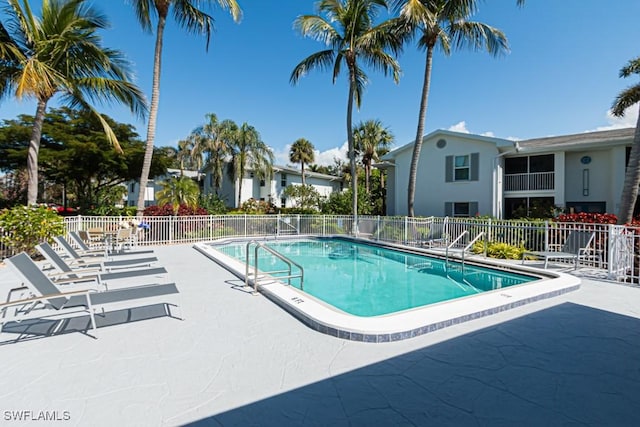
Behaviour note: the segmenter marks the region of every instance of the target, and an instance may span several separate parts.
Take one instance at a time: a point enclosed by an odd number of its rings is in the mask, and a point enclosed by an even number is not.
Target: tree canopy
[[[100,121],[91,112],[84,110],[73,110],[67,107],[53,109],[44,117],[39,167],[45,181],[63,186],[72,201],[80,207],[86,208],[100,203],[99,196],[101,192],[138,178],[144,155],[144,145],[131,125],[119,123],[107,116],[101,116],[110,126],[120,142],[123,152],[119,153],[115,151],[105,135]],[[29,115],[21,115],[16,119],[3,121],[0,131],[0,169],[7,173],[26,169],[26,152],[28,148],[34,117]],[[164,175],[172,159],[160,148],[154,157],[152,172],[153,176]]]

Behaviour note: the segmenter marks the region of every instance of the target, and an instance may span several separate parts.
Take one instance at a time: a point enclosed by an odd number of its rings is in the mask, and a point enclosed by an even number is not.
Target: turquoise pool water
[[[462,272],[460,264],[450,261],[447,266],[444,260],[402,252],[396,250],[342,240],[320,239],[314,240],[263,242],[276,251],[304,267],[304,292],[350,314],[367,317],[382,315],[524,283],[539,279],[531,276],[467,265]],[[286,264],[265,250],[258,250],[259,270],[266,272],[286,269]],[[244,263],[246,259],[246,242],[212,246],[217,250]],[[292,286],[300,287],[300,279],[292,279]],[[253,247],[250,251],[250,260],[253,260]]]

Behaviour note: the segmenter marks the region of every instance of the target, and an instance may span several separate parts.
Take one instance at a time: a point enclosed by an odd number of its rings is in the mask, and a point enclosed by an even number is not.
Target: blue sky
[[[637,82],[633,77],[625,80],[618,77],[619,69],[629,60],[640,55],[640,27],[637,23],[640,7],[639,0],[618,0],[607,2],[592,0],[528,0],[523,8],[515,7],[516,0],[480,1],[480,11],[473,19],[492,25],[504,31],[510,41],[511,53],[496,59],[483,52],[456,51],[448,58],[438,51],[435,56],[425,133],[441,128],[518,139],[574,133],[606,128],[635,126],[636,108],[620,121],[607,116],[612,101],[622,89]],[[225,11],[215,8],[216,30],[207,53],[204,38],[185,33],[170,19],[165,34],[160,103],[155,146],[173,146],[204,122],[206,113],[215,113],[220,118],[253,125],[276,153],[279,165],[286,163],[287,146],[302,136],[311,141],[318,151],[316,162],[330,165],[346,142],[346,123],[347,83],[344,74],[333,86],[330,73],[316,71],[302,78],[297,86],[289,85],[289,76],[296,64],[312,53],[325,48],[319,42],[303,38],[294,31],[292,24],[297,15],[314,13],[315,0],[238,0],[244,12],[242,23],[236,25]],[[371,71],[361,110],[354,113],[354,122],[378,118],[396,137],[395,147],[403,145],[415,139],[420,93],[424,68],[424,54],[410,44],[399,59],[403,72],[399,85],[380,73]],[[155,35],[142,33],[131,7],[125,0],[95,0],[94,4],[109,17],[113,28],[102,33],[105,46],[122,50],[133,64],[137,83],[150,98]],[[35,114],[35,102],[6,99],[0,106],[0,119],[11,119],[22,113]],[[134,124],[142,140],[146,137],[146,123],[135,118],[125,108],[109,106],[99,109],[121,122]],[[34,10],[40,2],[31,0]]]

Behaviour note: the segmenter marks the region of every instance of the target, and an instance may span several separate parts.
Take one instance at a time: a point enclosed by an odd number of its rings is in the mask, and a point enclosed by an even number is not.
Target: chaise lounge
[[[118,271],[105,271],[99,264],[89,265],[73,268],[66,263],[66,262],[47,242],[36,245],[36,248],[45,258],[57,272],[49,275],[59,277],[51,280],[60,284],[65,283],[76,283],[90,281],[94,281],[105,286],[107,281],[153,275],[160,275],[168,272],[163,267],[134,269],[125,269],[121,267]],[[140,267],[140,265],[133,265],[132,267]]]
[[[92,330],[96,329],[95,315],[94,308],[116,303],[124,303],[136,300],[149,300],[155,297],[162,297],[179,293],[175,283],[158,284],[130,287],[99,292],[88,289],[63,292],[45,275],[26,253],[23,252],[5,260],[7,264],[16,274],[22,282],[22,286],[11,290],[6,303],[0,303],[0,334],[5,323],[37,318],[41,319],[56,316],[69,316],[84,312],[89,314],[91,322]],[[163,301],[168,315],[173,317],[170,311],[170,305]],[[22,291],[18,300],[11,300],[13,294]]]
[[[570,232],[560,251],[528,251],[523,253],[522,264],[524,264],[527,256],[539,259],[544,259],[544,269],[548,268],[548,263],[550,259],[570,259],[574,261],[574,269],[577,269],[579,259],[584,257],[589,254],[591,245],[595,239],[595,232],[581,231],[574,230]]]

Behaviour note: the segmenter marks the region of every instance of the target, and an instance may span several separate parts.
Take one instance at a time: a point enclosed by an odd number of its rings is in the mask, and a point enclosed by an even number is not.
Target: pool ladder
[[[481,232],[462,249],[461,254],[461,271],[464,276],[465,254],[480,238],[480,237],[484,236],[485,232]],[[447,271],[449,267],[449,249],[453,247],[462,237],[469,233],[466,229],[462,234],[461,234],[450,244],[446,247],[445,256],[445,262]],[[485,252],[486,254],[486,247]]]
[[[285,276],[278,276],[272,277],[277,280],[287,279],[289,287],[291,284],[291,279],[296,278],[300,278],[300,289],[304,290],[303,281],[304,283],[304,271],[303,267],[294,261],[286,257],[263,243],[253,240],[246,244],[245,281],[245,286],[249,286],[250,277],[253,277],[254,295],[258,295],[258,282],[260,278],[263,278],[270,274],[289,273]],[[282,261],[287,264],[287,270],[263,271],[265,276],[258,276],[259,264],[258,253],[259,249],[263,249]],[[254,254],[253,275],[250,271],[250,250],[253,245],[254,247]],[[292,274],[292,265],[298,268],[300,272],[297,274]]]

